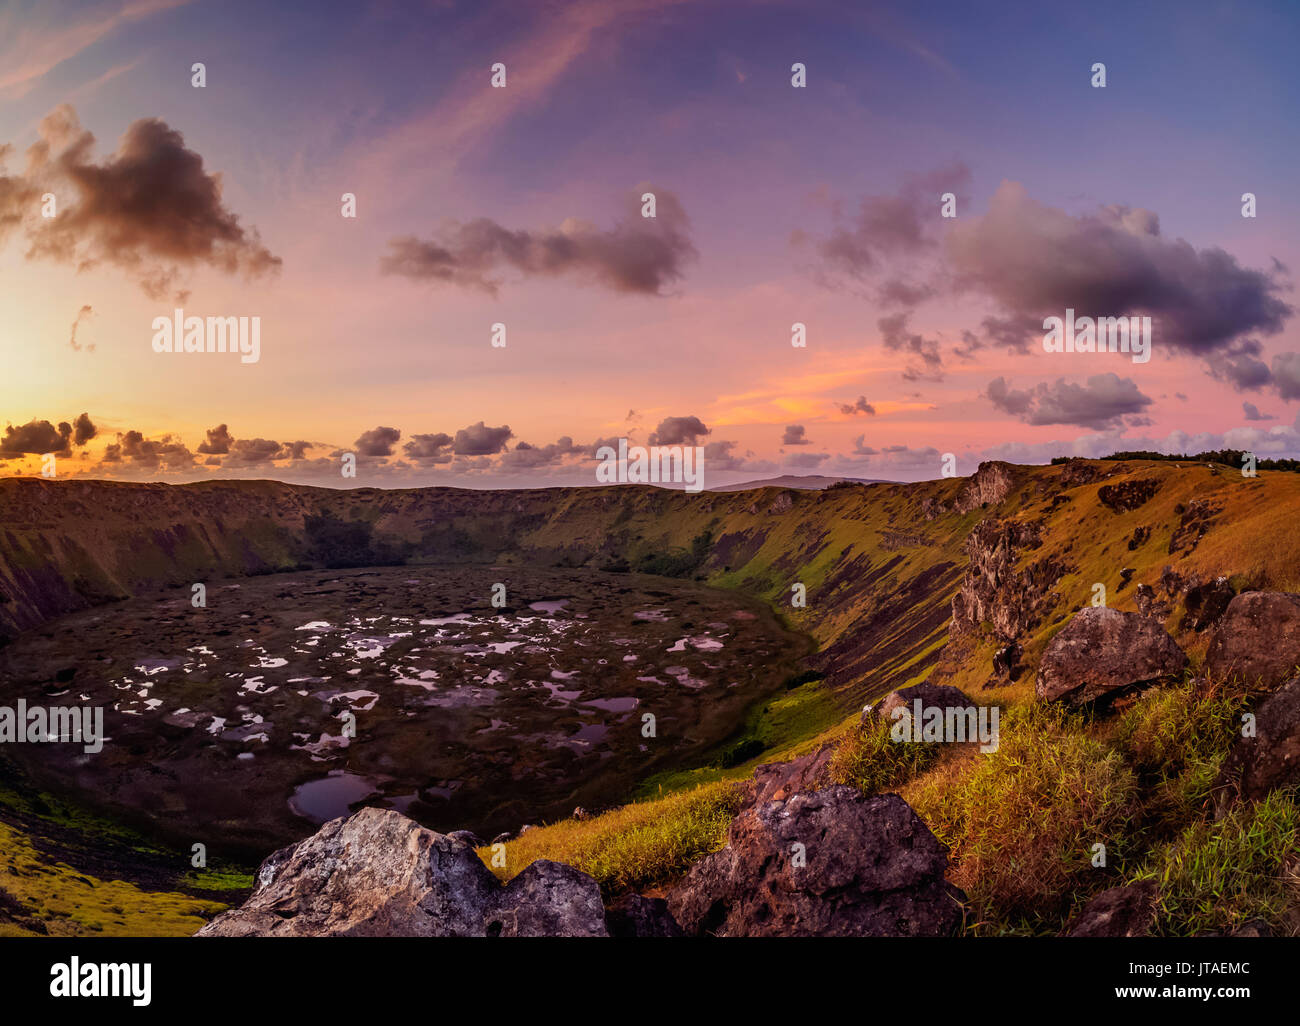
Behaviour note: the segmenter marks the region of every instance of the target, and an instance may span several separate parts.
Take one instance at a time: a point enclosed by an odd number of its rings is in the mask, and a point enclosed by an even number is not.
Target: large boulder
[[[1207,652],[1204,669],[1212,679],[1239,676],[1252,683],[1260,682],[1267,687],[1273,687],[1293,677],[1300,662],[1300,595],[1290,593],[1251,591],[1241,593],[1231,600],[1221,618]]]
[[[430,937],[562,935],[567,936],[605,936],[604,914],[597,882],[578,871],[551,862],[535,862],[503,887],[466,842],[424,828],[396,811],[366,808],[351,816],[328,822],[314,835],[267,858],[258,870],[254,892],[241,907],[223,913],[199,930],[198,936],[381,936]]]
[[[1052,640],[1041,659],[1036,681],[1036,693],[1039,699],[1077,705],[1108,699],[1132,688],[1152,683],[1180,672],[1187,665],[1187,656],[1158,622],[1137,613],[1123,612],[1106,607],[1090,607],[1079,612]]]
[[[1227,793],[1220,792],[1220,807],[1224,804],[1223,799],[1239,795],[1253,800],[1262,798],[1275,788],[1300,784],[1300,677],[1295,677],[1268,697],[1255,711],[1255,735],[1238,737],[1225,761],[1219,784]]]
[[[1155,921],[1155,905],[1158,889],[1155,881],[1147,880],[1110,888],[1101,892],[1087,903],[1064,933],[1071,937],[1139,937],[1148,935]]]
[[[500,889],[488,906],[485,931],[488,936],[523,937],[607,937],[604,908],[599,886],[593,878],[567,865],[547,860],[533,862]]]
[[[953,934],[961,924],[964,895],[943,880],[947,862],[945,849],[905,801],[894,793],[867,798],[848,786],[833,786],[820,791],[793,795],[785,801],[761,802],[741,812],[730,825],[728,846],[698,862],[668,897],[669,909],[687,935],[750,936],[936,936]]]

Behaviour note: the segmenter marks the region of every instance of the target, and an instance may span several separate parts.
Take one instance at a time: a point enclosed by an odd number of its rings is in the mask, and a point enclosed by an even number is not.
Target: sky
[[[207,0],[1,1],[0,13],[0,473],[181,482],[216,477],[270,478],[332,486],[534,487],[596,483],[594,455],[602,443],[702,445],[706,486],[793,473],[909,480],[940,477],[945,453],[965,475],[985,458],[1032,462],[1134,449],[1189,452],[1222,447],[1300,456],[1300,339],[1295,307],[1299,77],[1293,54],[1300,12],[1294,3],[895,4],[599,0],[587,3],[248,3]],[[1151,317],[1151,354],[1045,351],[1045,318]],[[155,319],[258,317],[258,360],[227,353],[157,352]]]

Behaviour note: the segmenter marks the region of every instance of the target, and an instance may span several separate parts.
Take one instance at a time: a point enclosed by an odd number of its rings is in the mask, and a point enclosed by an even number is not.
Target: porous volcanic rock
[[[1158,889],[1155,881],[1145,880],[1106,889],[1090,900],[1066,929],[1065,935],[1071,937],[1139,937],[1148,935],[1155,920],[1155,905]]]
[[[728,846],[698,862],[667,898],[670,910],[688,936],[937,936],[954,934],[962,920],[963,894],[943,880],[948,858],[942,845],[903,799],[893,793],[866,798],[854,789],[840,784],[817,792],[796,794],[786,800],[760,803],[740,813],[730,825]]]
[[[1270,696],[1255,710],[1255,736],[1239,736],[1230,751],[1218,783],[1229,791],[1232,796],[1240,795],[1252,800],[1263,798],[1273,789],[1300,783],[1300,676],[1289,681]]]
[[[198,931],[198,936],[385,936],[418,937],[512,936],[605,936],[604,911],[596,881],[570,867],[543,861],[533,863],[503,887],[466,842],[424,828],[396,811],[366,808],[353,815],[327,822],[315,835],[269,856],[258,869],[254,892],[241,907],[224,912]]]
[[[1232,599],[1219,622],[1206,656],[1205,671],[1212,677],[1238,676],[1252,683],[1258,681],[1271,688],[1293,677],[1300,662],[1300,595],[1280,592],[1248,591]]]
[[[1187,663],[1187,656],[1158,622],[1137,613],[1123,612],[1106,607],[1091,607],[1078,612],[1049,644],[1041,660],[1036,681],[1036,693],[1039,699],[1079,705],[1108,698],[1125,691],[1179,673]]]

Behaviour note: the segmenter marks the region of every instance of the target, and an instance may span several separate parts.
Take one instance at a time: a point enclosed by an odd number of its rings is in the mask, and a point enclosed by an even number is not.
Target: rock
[[[520,827],[517,836],[521,837],[530,830],[536,829],[536,826],[532,824],[525,824]]]
[[[1113,512],[1118,514],[1130,512],[1145,504],[1159,491],[1161,484],[1160,479],[1138,479],[1102,486],[1097,493],[1099,501]]]
[[[1227,576],[1219,576],[1209,582],[1192,584],[1184,590],[1185,613],[1179,625],[1180,630],[1201,632],[1218,621],[1223,616],[1235,595]]]
[[[1241,593],[1232,599],[1220,620],[1207,652],[1204,668],[1208,675],[1217,679],[1237,675],[1251,683],[1258,681],[1266,687],[1272,687],[1292,678],[1300,661],[1300,595],[1290,593],[1252,591]]]
[[[782,801],[789,796],[802,791],[815,791],[829,782],[829,767],[835,750],[834,745],[826,745],[819,749],[787,762],[764,764],[755,768],[752,780],[748,787],[744,806],[771,801]]]
[[[499,891],[485,919],[486,936],[520,937],[607,937],[604,909],[599,886],[593,878],[567,865],[547,860],[538,860],[528,866]]]
[[[585,821],[591,819],[591,815],[586,809],[581,806],[575,807],[571,815],[574,820],[581,821]]]
[[[606,924],[609,935],[613,937],[683,937],[683,932],[669,909],[667,901],[661,898],[648,898],[634,894],[628,894],[609,907],[606,912]]]
[[[485,847],[486,843],[477,835],[471,831],[467,830],[459,830],[448,833],[446,836],[466,844],[473,848],[478,848]]]
[[[1043,655],[1036,679],[1036,694],[1039,699],[1077,705],[1110,698],[1120,693],[1178,673],[1187,665],[1187,657],[1165,630],[1155,621],[1135,613],[1123,612],[1106,607],[1090,607],[1079,612],[1052,640]]]
[[[1062,487],[1071,488],[1090,483],[1101,477],[1101,472],[1097,466],[1085,462],[1077,458],[1071,458],[1064,463],[1058,479]]]
[[[1137,937],[1149,935],[1155,919],[1155,903],[1158,891],[1155,881],[1145,880],[1129,884],[1113,887],[1103,891],[1089,901],[1066,930],[1065,935],[1071,937]]]
[[[1134,596],[1138,611],[1140,615],[1163,622],[1169,616],[1171,609],[1168,603],[1161,600],[1152,586],[1148,584],[1139,584],[1135,590]]]
[[[1217,805],[1222,810],[1228,800],[1239,795],[1252,800],[1261,799],[1274,789],[1300,783],[1300,676],[1292,679],[1271,695],[1255,711],[1255,737],[1237,737],[1225,762],[1217,787],[1226,790],[1226,794],[1219,791]]]
[[[500,833],[493,838],[491,843],[495,845],[496,844],[505,843],[511,840],[513,836],[509,831]]]
[[[978,524],[967,539],[965,547],[969,562],[961,587],[952,597],[950,633],[955,639],[987,622],[997,637],[1005,643],[1016,641],[1037,623],[1045,606],[1056,599],[1052,589],[1067,569],[1052,557],[1036,561],[1018,570],[1017,564],[1023,553],[1042,545],[1039,530],[1035,524],[1023,521],[987,519]]]
[[[1136,528],[1133,534],[1127,544],[1129,551],[1134,551],[1141,546],[1146,543],[1150,536],[1150,526],[1143,525]]]
[[[327,822],[316,834],[267,858],[258,870],[255,889],[242,906],[219,915],[198,932],[199,936],[364,936],[453,937],[499,935],[604,935],[598,885],[588,875],[554,863],[533,863],[504,888],[465,842],[424,828],[393,810],[365,808],[353,815]]]
[[[911,711],[915,701],[920,700],[925,708],[934,707],[945,708],[974,708],[978,705],[958,688],[952,686],[931,684],[928,681],[891,692],[877,705],[872,708],[873,714],[880,719],[891,720],[894,709],[904,707]]]
[[[933,497],[925,497],[921,503],[921,511],[925,520],[930,521],[948,512],[948,506],[941,501]]]
[[[999,461],[987,461],[979,464],[975,473],[963,483],[954,501],[954,509],[960,515],[982,506],[1000,504],[1019,480],[1018,468],[1011,464]]]
[[[1185,549],[1189,553],[1195,550],[1202,538],[1216,522],[1214,518],[1222,511],[1222,507],[1216,506],[1204,499],[1194,500],[1184,509],[1175,508],[1175,512],[1182,514],[1179,524],[1172,534],[1168,549],[1169,554],[1173,555]]]
[[[1009,682],[1014,680],[1021,672],[1019,661],[1023,653],[1020,643],[1013,642],[998,649],[993,655],[992,664],[995,677]]]
[[[730,824],[728,846],[698,862],[667,898],[669,909],[687,935],[752,936],[940,936],[953,934],[961,924],[964,895],[943,880],[947,862],[945,850],[902,798],[893,794],[865,798],[853,788],[839,785],[812,793],[797,793],[784,802],[760,802],[741,812]],[[793,854],[803,850],[805,862],[797,865]]]

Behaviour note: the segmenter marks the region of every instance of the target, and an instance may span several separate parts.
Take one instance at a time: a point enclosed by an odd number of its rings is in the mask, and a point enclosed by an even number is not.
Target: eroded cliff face
[[[1063,562],[1051,556],[1036,559],[1031,556],[1043,543],[1041,526],[1035,522],[991,519],[980,522],[968,537],[965,547],[969,563],[960,588],[952,600],[951,634],[958,636],[988,623],[999,641],[1005,644],[1015,642],[1037,625],[1045,609],[1051,604],[1054,588],[1068,569]]]

